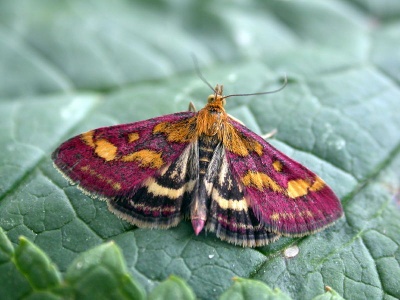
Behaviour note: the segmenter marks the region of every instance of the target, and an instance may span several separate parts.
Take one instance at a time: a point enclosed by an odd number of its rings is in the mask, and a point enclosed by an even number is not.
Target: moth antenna
[[[286,87],[287,83],[287,77],[285,72],[284,77],[284,81],[283,85],[279,88],[275,90],[271,91],[263,92],[253,93],[237,94],[233,94],[225,96],[222,97],[225,99],[229,97],[238,96],[245,96],[262,95],[276,93],[282,90]]]
[[[217,92],[212,86],[205,78],[201,72],[199,67],[197,58],[192,52],[192,57],[196,72],[198,76],[216,95],[217,93]]]

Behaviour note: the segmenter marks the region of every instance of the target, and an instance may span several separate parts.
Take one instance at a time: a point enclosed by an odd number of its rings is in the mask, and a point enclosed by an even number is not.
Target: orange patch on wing
[[[320,190],[325,187],[325,183],[321,178],[317,177],[316,177],[315,181],[312,183],[308,180],[301,179],[291,180],[288,182],[287,193],[289,197],[294,199],[295,198],[307,195],[310,191],[312,192],[316,192]]]
[[[283,190],[281,186],[270,177],[266,174],[261,172],[249,171],[248,171],[246,175],[242,177],[242,181],[245,186],[252,186],[256,188],[261,191],[263,191],[265,187],[266,188],[273,190],[275,192],[282,192]]]
[[[81,138],[83,142],[92,148],[95,148],[94,139],[93,141],[94,132],[93,130],[85,133],[81,134]]]
[[[280,172],[281,172],[283,167],[281,162],[277,160],[273,162],[272,165],[275,170],[275,171]]]
[[[308,194],[310,186],[310,182],[303,179],[297,179],[295,180],[291,180],[288,182],[287,193],[290,198],[295,198],[303,196]]]
[[[324,188],[325,187],[325,183],[321,178],[317,176],[314,182],[310,188],[309,190],[313,192],[316,192]]]
[[[223,135],[222,139],[225,147],[229,151],[243,157],[248,156],[250,152],[256,152],[260,157],[263,152],[263,148],[261,144],[255,140],[249,137],[247,137],[238,132],[231,124],[226,124],[226,128],[224,128]]]
[[[80,169],[85,173],[89,174],[91,176],[95,177],[99,180],[105,182],[111,186],[114,190],[118,191],[122,188],[120,183],[117,182],[111,179],[104,176],[93,169],[88,165],[84,166],[83,165]]]
[[[288,181],[286,190],[282,189],[283,190],[276,190],[272,188],[274,191],[283,192],[290,198],[294,199],[300,197],[307,195],[310,192],[316,192],[322,189],[326,186],[324,181],[320,177],[316,177],[315,181],[312,183],[308,180],[301,179],[297,179]],[[267,176],[266,180],[272,184],[274,183],[280,188],[271,178]],[[255,186],[259,188],[257,179],[252,179]],[[274,169],[277,171],[278,168],[274,165],[275,161],[273,164]]]
[[[95,142],[95,153],[100,157],[107,161],[110,161],[115,159],[116,157],[118,148],[110,142],[104,139],[100,139]]]
[[[131,143],[139,139],[139,134],[136,132],[131,132],[133,133],[129,133],[128,136],[128,142]]]
[[[139,166],[145,168],[153,168],[157,169],[161,168],[164,164],[164,162],[162,158],[161,157],[161,153],[152,150],[144,149],[139,151],[138,151],[121,157],[121,160],[125,162],[130,162],[134,161],[138,162]]]
[[[301,217],[302,218],[306,217],[309,218],[313,216],[312,212],[309,210],[304,210],[306,211],[302,211],[295,213],[297,214],[293,213],[283,212],[279,213],[275,212],[276,213],[271,214],[270,219],[274,221],[278,221],[284,219],[282,220],[289,219],[293,219],[297,217]]]
[[[166,122],[160,123],[155,126],[153,130],[153,134],[162,133],[166,135],[169,142],[176,142],[185,143],[193,141],[197,136],[195,128],[196,128],[196,117],[192,117],[175,123]]]

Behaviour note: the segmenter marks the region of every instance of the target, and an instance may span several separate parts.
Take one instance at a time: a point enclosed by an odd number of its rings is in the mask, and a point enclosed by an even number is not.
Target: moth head
[[[225,97],[223,95],[223,85],[216,85],[215,89],[212,90],[214,90],[214,94],[209,95],[207,99],[207,102],[210,103],[221,103],[223,107],[226,103]]]

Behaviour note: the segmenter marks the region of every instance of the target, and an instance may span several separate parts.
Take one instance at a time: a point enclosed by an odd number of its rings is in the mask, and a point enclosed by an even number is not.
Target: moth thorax
[[[227,116],[225,110],[221,106],[213,104],[208,104],[205,108],[199,111],[196,122],[197,122],[196,127],[196,132],[198,136],[205,135],[210,136],[214,136],[221,133],[222,126],[225,121],[226,123]]]

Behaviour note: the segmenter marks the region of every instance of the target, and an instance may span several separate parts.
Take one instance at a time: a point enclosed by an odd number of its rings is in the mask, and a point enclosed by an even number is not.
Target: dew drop
[[[284,256],[287,258],[292,258],[298,255],[299,251],[299,249],[297,245],[293,245],[295,246],[292,246],[288,248],[286,248],[284,252]]]

